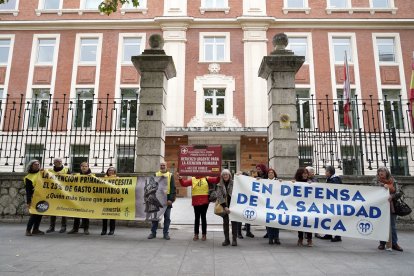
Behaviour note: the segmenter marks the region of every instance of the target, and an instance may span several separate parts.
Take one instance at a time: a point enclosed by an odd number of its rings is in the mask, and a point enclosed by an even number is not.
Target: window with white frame
[[[98,38],[81,38],[80,43],[80,57],[79,59],[80,63],[95,63],[97,60],[98,40],[99,42]]]
[[[345,52],[346,51],[348,62],[352,62],[352,55],[351,38],[347,37],[342,37],[338,38],[333,38],[332,41],[333,48],[334,54],[334,61],[338,63],[342,63],[344,62]]]
[[[371,2],[371,7],[374,8],[389,8],[391,7],[390,2],[390,0],[373,0],[369,1]]]
[[[123,40],[123,55],[122,62],[125,63],[131,63],[131,57],[139,55],[141,52],[141,45],[142,41],[141,37],[124,37]]]
[[[74,127],[81,128],[92,128],[93,110],[94,89],[76,89],[76,105],[74,123]]]
[[[230,53],[229,49],[230,37],[229,39],[230,34],[226,33],[227,34],[210,34],[200,33],[200,44],[201,42],[200,51],[200,60],[206,62],[225,62],[230,61]]]
[[[84,161],[89,162],[90,145],[85,144],[81,145],[71,145],[71,151],[72,151],[70,155],[71,157],[71,168],[70,168],[73,173],[80,173],[80,167],[81,163],[86,162]]]
[[[123,10],[124,9],[128,9],[145,8],[147,5],[147,0],[139,0],[139,4],[138,7],[134,7],[132,1],[129,1],[129,2],[122,5]]]
[[[43,0],[43,4],[42,9],[47,10],[57,10],[61,8],[61,4],[62,0]]]
[[[25,147],[25,164],[27,164],[32,160],[38,160],[41,165],[43,160],[44,146],[41,144],[26,144]]]
[[[135,146],[133,145],[118,145],[117,150],[117,163],[118,173],[130,173],[134,172],[135,164]]]
[[[328,7],[331,8],[350,8],[349,3],[349,1],[347,0],[327,0],[328,2]]]
[[[288,8],[306,8],[307,6],[306,0],[285,0],[285,7]]]
[[[16,10],[17,8],[17,0],[9,0],[9,1],[2,4],[0,4],[0,10]]]
[[[308,53],[308,47],[307,38],[305,37],[289,37],[288,41],[289,41],[287,48],[293,51],[295,55],[301,56],[305,56],[305,62],[308,61],[308,56],[307,51]]]
[[[83,9],[98,10],[99,5],[101,4],[102,0],[84,0]]]
[[[391,128],[400,129],[404,129],[403,117],[402,102],[401,104],[400,90],[388,89],[384,89],[382,92],[383,96],[384,112],[383,116],[386,130]]]
[[[40,38],[42,39],[38,39],[37,56],[36,63],[49,64],[53,63],[54,53],[56,43],[56,39],[54,38]]]
[[[204,112],[205,116],[223,116],[225,113],[225,89],[208,88],[204,88]]]
[[[123,129],[136,128],[137,124],[138,110],[138,96],[139,90],[136,88],[121,88],[121,103],[120,110],[119,127]]]
[[[219,8],[224,8],[228,7],[228,1],[226,0],[203,0],[202,2],[202,6],[205,8],[212,8],[210,9]]]
[[[297,112],[298,128],[303,129],[311,129],[312,125],[311,116],[311,100],[308,89],[297,89],[296,92],[297,104],[296,102]]]
[[[29,108],[29,118],[28,127],[33,129],[33,128],[37,129],[38,128],[43,128],[47,127],[48,121],[48,114],[50,107],[50,89],[33,89],[33,91],[31,103],[28,108]]]
[[[0,37],[0,64],[6,64],[8,63],[10,48],[11,40],[9,39],[1,39]]]
[[[378,37],[377,36],[376,41],[378,53],[378,58],[380,62],[396,62],[395,45],[395,39],[391,37],[384,38]]]

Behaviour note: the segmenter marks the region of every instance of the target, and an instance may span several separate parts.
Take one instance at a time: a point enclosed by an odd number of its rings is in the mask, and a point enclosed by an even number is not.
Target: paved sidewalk
[[[378,244],[374,241],[345,238],[339,243],[315,239],[313,248],[299,247],[295,245],[297,240],[295,232],[281,231],[281,246],[268,245],[266,240],[262,238],[264,231],[255,230],[256,238],[239,240],[239,246],[235,247],[222,247],[223,236],[220,225],[211,225],[208,229],[207,241],[192,241],[192,227],[188,225],[173,225],[170,234],[172,239],[168,241],[161,238],[161,232],[155,240],[148,240],[149,229],[118,226],[114,236],[100,236],[100,226],[92,225],[89,237],[82,234],[71,235],[55,233],[29,237],[24,236],[25,224],[14,224],[0,223],[0,275],[153,275],[380,275],[413,275],[414,259],[414,232],[399,232],[400,244],[404,249],[404,253],[380,251],[376,249]],[[46,229],[48,225],[42,224],[41,229]]]

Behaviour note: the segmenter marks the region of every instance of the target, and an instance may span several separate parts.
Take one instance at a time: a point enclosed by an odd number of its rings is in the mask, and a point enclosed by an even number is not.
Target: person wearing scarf
[[[228,169],[223,169],[221,173],[220,181],[217,185],[217,200],[219,204],[223,207],[226,214],[223,217],[223,230],[225,238],[224,243],[223,241],[222,246],[226,246],[230,245],[229,230],[229,217],[230,211],[229,207],[231,202],[231,198],[233,187],[233,182],[231,174]],[[237,229],[238,223],[234,221],[231,221],[232,231],[232,246],[237,246]]]
[[[372,185],[379,186],[383,187],[389,191],[390,212],[391,214],[390,218],[392,242],[392,249],[398,251],[402,252],[403,250],[398,244],[398,239],[396,227],[396,220],[397,216],[395,213],[393,201],[398,196],[397,189],[397,184],[396,180],[392,177],[390,172],[388,168],[384,167],[378,168],[376,177],[373,180]],[[386,241],[380,241],[378,248],[380,250],[385,250]]]

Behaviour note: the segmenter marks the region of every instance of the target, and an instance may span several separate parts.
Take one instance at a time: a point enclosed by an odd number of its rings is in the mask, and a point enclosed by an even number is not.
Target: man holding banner
[[[166,240],[170,240],[169,232],[169,228],[171,221],[170,217],[171,213],[172,205],[176,198],[176,191],[174,177],[172,173],[168,171],[167,167],[167,163],[165,161],[160,163],[160,171],[156,172],[155,176],[161,176],[167,179],[167,207],[164,213],[164,217],[163,238]],[[156,233],[158,226],[158,221],[152,221],[151,232],[147,239],[152,239],[156,237]]]

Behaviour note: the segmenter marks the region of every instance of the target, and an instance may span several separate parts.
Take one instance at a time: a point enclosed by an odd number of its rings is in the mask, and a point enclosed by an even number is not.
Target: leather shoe
[[[232,245],[233,246],[237,246],[237,241],[238,240],[234,239],[233,238],[231,246]]]
[[[392,249],[398,251],[403,252],[403,249],[397,244],[393,245],[392,244]]]
[[[84,228],[84,233],[85,235],[89,235],[90,234],[88,230],[89,229]]]
[[[378,247],[379,250],[385,250],[385,244],[380,244]]]
[[[244,237],[240,234],[238,234],[237,237],[239,239],[244,239]]]
[[[156,238],[156,235],[152,233],[151,232],[147,238],[148,239],[152,239]]]
[[[59,232],[60,233],[65,233],[66,231],[66,227],[62,226]]]
[[[73,234],[78,233],[78,229],[71,229],[71,230],[66,233],[68,234]]]
[[[102,231],[101,234],[102,235],[106,235],[106,231]]]
[[[46,232],[46,233],[50,233],[55,232],[55,228],[54,227],[50,227]]]
[[[30,231],[26,231],[25,235],[28,236],[32,236],[32,233]]]
[[[342,241],[340,237],[334,237],[336,238],[332,238],[331,241],[332,242],[341,242]]]
[[[45,233],[44,232],[37,229],[32,231],[32,235],[44,235]]]
[[[114,231],[111,231],[107,234],[110,235],[114,235]]]
[[[207,235],[203,234],[201,239],[202,241],[206,241],[206,236]]]
[[[229,240],[225,240],[222,244],[222,246],[226,246],[230,245],[230,241]]]
[[[274,243],[278,245],[280,245],[281,244],[280,239],[275,239]]]
[[[251,232],[247,232],[246,235],[247,237],[254,238],[254,236]]]

